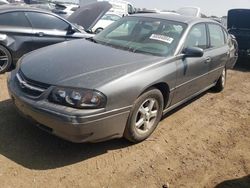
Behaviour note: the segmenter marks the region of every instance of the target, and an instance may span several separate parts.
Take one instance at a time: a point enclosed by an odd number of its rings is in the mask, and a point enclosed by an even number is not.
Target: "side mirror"
[[[76,31],[76,29],[71,25],[70,24],[67,30],[67,34],[70,35],[74,34]]]
[[[195,57],[199,58],[197,57],[202,57],[204,54],[204,50],[200,48],[196,47],[188,47],[183,50],[184,58],[191,57],[195,58]]]

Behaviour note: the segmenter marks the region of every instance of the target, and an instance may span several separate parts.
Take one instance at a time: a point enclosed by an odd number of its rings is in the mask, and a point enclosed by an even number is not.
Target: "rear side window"
[[[0,14],[0,24],[1,26],[5,26],[22,27],[31,27],[28,21],[23,12],[10,12],[6,13]]]
[[[225,37],[222,29],[221,26],[214,24],[208,24],[210,39],[210,44],[212,48],[216,47],[220,47],[224,45],[225,43]]]
[[[187,37],[186,44],[185,42],[185,47],[198,47],[203,49],[207,49],[208,47],[207,37],[206,26],[205,24],[198,24],[194,26],[193,27],[190,31]]]
[[[64,31],[68,29],[69,25],[68,23],[62,20],[55,16],[47,14],[42,13],[30,12],[25,12],[26,16],[27,16],[31,23],[33,28],[38,29],[51,29],[62,30]]]

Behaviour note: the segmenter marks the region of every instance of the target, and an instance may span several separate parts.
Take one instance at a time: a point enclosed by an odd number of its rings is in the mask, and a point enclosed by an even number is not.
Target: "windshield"
[[[140,17],[126,17],[114,23],[99,34],[93,38],[96,42],[116,48],[118,48],[136,53],[144,53],[153,55],[158,56],[166,56],[173,55],[177,45],[186,27],[185,23],[182,23],[160,19]]]

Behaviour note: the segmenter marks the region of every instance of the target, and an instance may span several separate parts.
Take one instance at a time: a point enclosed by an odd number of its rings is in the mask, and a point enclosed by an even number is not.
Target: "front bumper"
[[[103,109],[99,110],[76,110],[61,106],[50,103],[46,100],[35,100],[28,97],[21,91],[13,78],[8,79],[8,87],[9,93],[15,105],[20,112],[26,117],[34,121],[37,126],[50,133],[72,142],[78,143],[87,142],[98,142],[107,140],[115,138],[119,138],[123,136],[126,124],[130,111],[130,107],[127,107],[107,112]]]

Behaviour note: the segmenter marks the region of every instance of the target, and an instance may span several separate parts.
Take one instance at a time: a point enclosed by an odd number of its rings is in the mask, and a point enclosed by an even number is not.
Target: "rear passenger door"
[[[26,12],[25,14],[32,26],[34,35],[33,38],[33,50],[43,47],[57,43],[62,42],[66,40],[66,36],[69,26],[69,24],[63,20],[53,15],[44,13],[36,12]]]
[[[207,53],[208,53],[209,57],[211,57],[211,62],[208,63],[209,69],[209,80],[211,80],[211,84],[217,81],[221,74],[223,69],[228,61],[229,61],[230,54],[230,50],[226,40],[224,32],[222,27],[219,25],[215,23],[210,23],[206,25],[208,25],[209,41],[209,49]]]
[[[32,47],[32,29],[30,24],[23,12],[16,11],[14,12],[9,12],[0,14],[0,34],[6,34],[7,36],[7,40],[0,41],[1,44],[4,45],[12,51],[12,56],[15,63],[23,54],[24,54],[32,50],[31,45]]]

